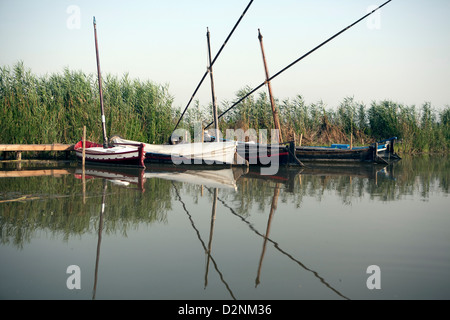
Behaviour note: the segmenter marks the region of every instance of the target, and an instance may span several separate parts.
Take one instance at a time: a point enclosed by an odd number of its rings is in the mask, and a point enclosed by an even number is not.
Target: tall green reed
[[[309,144],[348,143],[352,140],[354,145],[361,145],[396,136],[401,142],[400,147],[401,151],[410,153],[425,152],[448,152],[450,148],[450,106],[439,109],[435,109],[429,102],[424,103],[420,109],[415,106],[408,106],[389,100],[375,101],[369,106],[357,101],[352,97],[345,97],[341,103],[335,108],[326,107],[322,100],[308,105],[300,94],[293,99],[286,99],[281,102],[276,101],[279,111],[283,137],[287,140],[293,138],[294,134],[298,137],[303,134],[303,142]],[[260,93],[257,97],[249,96],[226,115],[226,124],[232,128],[240,127],[244,128],[267,129],[273,128],[273,123],[270,105],[267,95]],[[248,92],[249,88],[245,88],[237,93],[238,99]]]
[[[60,143],[73,144],[81,138],[83,125],[87,127],[88,138],[98,142],[102,137],[98,85],[95,75],[86,74],[81,71],[72,71],[65,67],[62,73],[42,76],[36,76],[20,62],[12,67],[0,67],[0,143],[15,143],[19,144],[34,143]],[[158,85],[148,81],[130,80],[127,74],[120,78],[108,74],[103,77],[105,114],[107,121],[107,131],[109,135],[116,134],[132,139],[160,143],[168,137],[173,127],[175,113],[172,107],[173,97],[169,94],[167,85]]]

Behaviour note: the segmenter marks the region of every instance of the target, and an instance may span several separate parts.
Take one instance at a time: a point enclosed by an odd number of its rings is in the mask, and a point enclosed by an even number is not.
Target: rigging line
[[[266,84],[267,81],[271,81],[285,71],[290,68],[297,63],[308,56],[312,53],[343,33],[369,16],[393,0],[389,0],[370,12],[350,25],[346,27],[331,37],[314,48],[290,64],[275,74],[255,88],[248,93],[219,115],[218,118],[221,118],[225,114],[250,95],[252,94]],[[212,122],[205,127],[205,129],[212,125]]]
[[[180,122],[188,108],[193,99],[200,87],[209,72],[209,68],[211,68],[217,59],[227,43],[230,38],[248,10],[250,6],[253,2],[255,0],[251,0],[232,29],[228,36],[224,42],[216,55],[212,61],[208,69],[204,74],[196,88],[184,110],[181,115],[176,125],[175,126],[174,131],[176,130]]]
[[[320,276],[317,272],[309,268],[300,261],[295,258],[290,254],[280,248],[278,243],[265,235],[262,234],[257,230],[253,227],[253,225],[240,215],[231,207],[224,202],[220,197],[216,198],[227,208],[231,211],[231,213],[239,218],[248,225],[250,229],[258,235],[266,239],[273,244],[275,248],[295,262],[299,265],[304,269],[314,274],[317,279],[327,287],[338,295],[347,300],[351,300],[345,296],[336,289],[332,287],[329,283],[326,282],[324,278]],[[212,191],[207,188],[210,193]]]
[[[172,185],[174,188],[179,201],[180,201],[182,205],[184,210],[188,216],[192,226],[196,232],[197,236],[200,241],[205,252],[209,252],[204,242],[201,237],[199,230],[196,227],[191,215],[187,209],[185,204],[182,200],[177,187],[176,186],[172,180]],[[237,300],[228,284],[225,280],[221,271],[220,271],[216,262],[210,253],[208,253],[209,257],[213,263],[214,266],[216,270],[219,275],[221,280],[224,284],[233,299],[233,300]]]

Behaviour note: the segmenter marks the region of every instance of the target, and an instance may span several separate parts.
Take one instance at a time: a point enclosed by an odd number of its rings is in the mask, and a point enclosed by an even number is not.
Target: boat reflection
[[[325,176],[333,177],[334,176],[344,176],[366,178],[371,179],[375,179],[379,176],[386,176],[393,173],[392,172],[393,165],[367,164],[318,164],[312,164],[302,167],[280,167],[277,173],[273,175],[262,175],[259,169],[251,166],[248,171],[243,177],[253,178],[270,181],[279,182],[287,185],[291,184],[296,179],[298,175]]]
[[[136,186],[140,191],[145,192],[145,183],[147,179],[161,179],[199,185],[208,187],[230,189],[237,190],[236,182],[237,178],[243,174],[246,168],[239,167],[235,168],[228,168],[194,169],[168,165],[169,166],[153,166],[147,169],[141,168],[134,168],[98,166],[86,166],[86,168],[77,168],[75,171],[76,178],[83,179],[101,178],[108,180],[117,185],[125,187],[131,187]]]
[[[379,177],[387,177],[392,175],[392,165],[368,164],[356,164],[352,165],[340,164],[329,165],[311,164],[304,168],[304,169],[301,173],[302,175],[321,176],[334,177],[345,176],[355,178],[365,178],[371,180],[376,184]]]
[[[209,168],[205,166],[201,169],[193,169],[192,167],[180,166],[173,166],[169,165],[167,166],[152,166],[147,169],[145,175],[146,178],[155,178],[181,182],[213,188],[237,190],[236,180],[245,173],[247,168],[241,167],[228,167],[230,168],[213,167]]]
[[[78,179],[82,179],[84,184],[86,179],[90,179],[99,178],[110,181],[110,182],[119,186],[126,187],[136,188],[141,191],[145,193],[145,170],[142,168],[125,167],[103,166],[87,166],[85,167],[77,168],[75,171],[75,177]]]

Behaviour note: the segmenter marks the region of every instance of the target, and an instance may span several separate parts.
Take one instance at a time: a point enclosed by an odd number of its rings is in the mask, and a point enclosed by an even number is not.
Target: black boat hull
[[[350,146],[344,145],[337,145],[337,147],[296,147],[295,153],[298,159],[303,162],[371,162],[387,164],[401,159],[394,151],[394,142],[396,138],[392,138],[364,147],[360,147],[350,148]]]

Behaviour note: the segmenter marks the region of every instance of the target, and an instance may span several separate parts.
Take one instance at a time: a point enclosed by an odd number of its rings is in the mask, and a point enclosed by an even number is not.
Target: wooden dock
[[[26,177],[47,176],[59,177],[61,176],[70,174],[74,173],[71,170],[67,169],[41,169],[37,170],[24,170],[4,171],[0,171],[0,178],[9,178]]]
[[[68,144],[0,144],[0,152],[4,153],[7,152],[12,152],[16,154],[16,160],[21,160],[21,156],[22,152],[47,152],[51,151],[58,152],[66,152],[66,156],[72,151],[74,151],[74,145]]]

